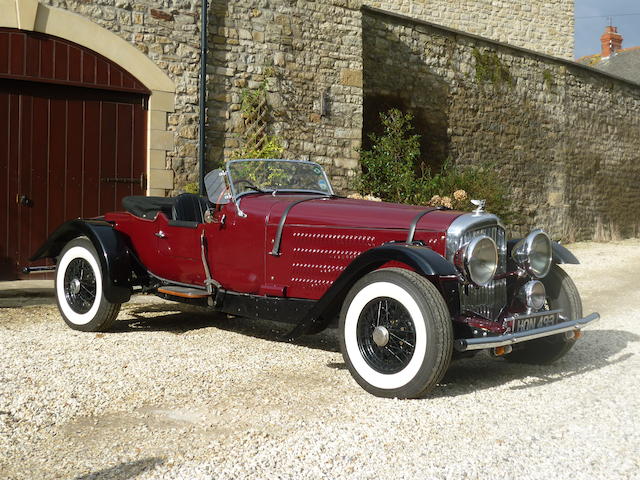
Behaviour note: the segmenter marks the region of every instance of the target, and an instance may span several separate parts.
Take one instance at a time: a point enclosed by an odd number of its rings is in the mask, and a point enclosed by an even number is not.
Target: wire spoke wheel
[[[416,337],[415,326],[407,309],[399,302],[392,298],[385,297],[372,300],[363,309],[358,320],[357,334],[360,351],[366,362],[373,368],[381,373],[390,374],[396,373],[404,369],[410,362],[415,351]]]
[[[120,303],[112,303],[105,296],[103,288],[103,276],[100,264],[100,258],[91,241],[85,237],[78,237],[68,242],[62,250],[57,261],[55,283],[56,300],[65,323],[73,329],[84,331],[107,331],[116,320],[120,307]]]
[[[453,343],[451,322],[445,301],[435,286],[427,279],[412,271],[398,268],[384,268],[367,274],[354,284],[345,298],[340,314],[339,327],[340,346],[346,366],[357,383],[374,395],[390,398],[419,398],[427,394],[443,376],[450,361]]]
[[[65,272],[64,281],[64,290],[65,296],[70,307],[78,314],[85,314],[91,309],[96,299],[96,295],[97,291],[95,274],[89,262],[83,258],[75,258],[69,264]]]

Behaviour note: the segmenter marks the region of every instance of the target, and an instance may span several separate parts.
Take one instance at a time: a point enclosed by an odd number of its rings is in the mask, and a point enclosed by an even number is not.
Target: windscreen
[[[289,191],[314,192],[329,195],[334,193],[322,167],[312,162],[289,160],[263,160],[235,160],[228,163],[228,172],[234,193],[237,196],[251,192],[285,192]]]

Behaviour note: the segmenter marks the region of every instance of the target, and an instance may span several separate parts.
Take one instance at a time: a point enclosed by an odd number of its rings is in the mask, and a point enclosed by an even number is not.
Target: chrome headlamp
[[[514,261],[519,266],[535,278],[541,278],[547,275],[550,269],[552,261],[552,252],[551,241],[547,234],[541,230],[539,229],[533,231],[525,238],[521,240],[514,246],[511,254]]]
[[[459,249],[454,256],[454,264],[463,276],[467,280],[477,286],[485,286],[492,281],[496,271],[498,263],[498,256],[496,244],[491,238],[485,235],[481,235],[474,238]]]
[[[543,284],[538,280],[530,280],[522,287],[519,293],[519,296],[522,302],[530,309],[536,311],[540,310],[544,306],[546,299],[546,290]]]

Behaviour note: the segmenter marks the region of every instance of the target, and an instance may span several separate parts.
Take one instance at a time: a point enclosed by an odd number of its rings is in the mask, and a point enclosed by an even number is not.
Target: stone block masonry
[[[421,133],[429,140],[422,145],[425,155],[437,162],[448,156],[461,165],[491,163],[510,188],[510,200],[523,214],[512,229],[515,235],[525,233],[533,227],[542,226],[555,238],[567,241],[587,239],[612,239],[639,235],[640,217],[636,214],[640,198],[640,86],[574,63],[541,55],[407,18],[366,9],[363,17],[364,100],[365,131],[375,105],[402,106],[422,122]]]
[[[242,93],[266,85],[270,132],[284,141],[285,157],[311,159],[326,166],[339,193],[349,191],[350,178],[358,168],[358,148],[369,130],[372,109],[398,105],[414,111],[424,134],[423,148],[437,164],[450,156],[463,165],[488,160],[498,165],[497,173],[510,181],[512,203],[522,206],[524,215],[513,231],[520,232],[541,224],[557,239],[613,238],[638,234],[638,219],[631,213],[640,203],[637,185],[640,145],[638,87],[563,60],[534,52],[570,59],[573,52],[573,0],[462,0],[458,2],[443,0],[258,0],[249,3],[238,0],[214,0],[210,1],[207,123],[209,169],[226,159],[243,141]],[[149,164],[160,187],[152,194],[179,193],[186,184],[198,181],[197,164],[200,0],[42,0],[45,4],[81,15],[124,39],[149,57],[176,84],[175,95],[157,96],[151,120]],[[361,10],[364,3],[412,17],[405,19]]]
[[[575,0],[454,0],[365,0],[365,5],[404,15],[419,20],[423,20],[516,46],[567,59],[572,59],[574,52],[574,14]]]
[[[360,11],[350,9],[339,1],[329,2],[273,0],[252,3],[214,0],[212,4],[212,34],[210,38],[209,91],[208,107],[209,113],[210,163],[218,163],[229,157],[241,145],[244,122],[242,107],[242,93],[265,85],[269,111],[269,131],[283,142],[286,157],[316,161],[326,168],[337,190],[342,192],[348,190],[349,176],[357,167],[362,125],[362,72]]]

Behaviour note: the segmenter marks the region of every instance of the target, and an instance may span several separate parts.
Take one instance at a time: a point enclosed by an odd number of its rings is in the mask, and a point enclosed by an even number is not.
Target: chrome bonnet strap
[[[411,223],[406,242],[408,244],[412,244],[418,222],[422,219],[423,216],[436,210],[440,210],[440,208],[436,207],[423,211],[414,217]]]
[[[289,213],[293,207],[301,203],[313,200],[324,199],[331,198],[331,195],[324,196],[305,198],[291,203],[287,206],[282,215],[279,222],[274,240],[274,244],[270,255],[275,256],[280,256],[280,248],[284,226]]]

